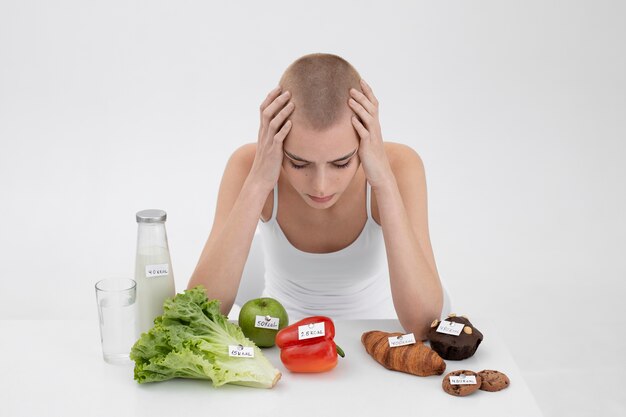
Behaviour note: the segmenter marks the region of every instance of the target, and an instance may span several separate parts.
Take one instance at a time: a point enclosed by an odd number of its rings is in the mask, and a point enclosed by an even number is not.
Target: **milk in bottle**
[[[148,331],[153,325],[154,318],[163,313],[163,304],[166,299],[175,296],[175,286],[165,226],[166,211],[151,209],[140,211],[135,215],[138,223],[138,233],[136,259],[135,278],[137,285],[137,328],[140,333]]]

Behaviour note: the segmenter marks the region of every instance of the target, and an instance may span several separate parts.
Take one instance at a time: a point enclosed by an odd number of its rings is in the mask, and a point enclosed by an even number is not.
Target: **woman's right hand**
[[[290,130],[292,126],[291,120],[286,120],[288,116],[292,113],[295,107],[294,102],[288,102],[291,95],[288,91],[281,94],[280,85],[270,92],[260,107],[260,126],[257,147],[254,161],[250,173],[268,189],[268,193],[274,186],[278,180],[283,159],[283,142]]]

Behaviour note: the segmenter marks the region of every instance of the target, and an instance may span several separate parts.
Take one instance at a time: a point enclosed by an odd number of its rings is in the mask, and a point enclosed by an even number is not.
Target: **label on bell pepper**
[[[466,375],[462,374],[458,376],[451,376],[449,377],[451,385],[472,385],[477,384],[475,375]]]
[[[442,320],[436,331],[437,332],[457,336],[459,336],[466,324],[453,322]]]
[[[255,327],[257,328],[272,329],[278,330],[279,328],[279,323],[280,319],[275,317],[267,316],[261,316],[257,315],[255,319]]]
[[[388,337],[389,345],[391,347],[395,347],[407,345],[416,343],[416,341],[413,333],[409,333],[409,334],[402,335],[395,337]]]
[[[311,323],[304,325],[298,326],[298,340],[302,340],[314,338],[321,337],[325,335],[325,327],[324,322],[319,322],[317,323]]]
[[[255,358],[254,357],[254,348],[252,347],[245,347],[241,345],[229,345],[228,348],[230,357]]]

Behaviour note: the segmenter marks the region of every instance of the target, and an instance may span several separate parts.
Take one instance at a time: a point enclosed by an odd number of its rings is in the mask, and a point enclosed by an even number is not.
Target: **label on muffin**
[[[460,334],[465,326],[465,324],[461,323],[452,322],[443,320],[439,325],[436,331],[442,333],[457,336]]]
[[[388,337],[389,345],[391,347],[395,347],[407,345],[416,343],[415,337],[413,333],[402,335],[395,337]]]
[[[460,374],[462,375],[455,376],[451,376],[449,377],[451,385],[473,385],[477,383],[476,381],[476,377],[473,375],[468,375]]]

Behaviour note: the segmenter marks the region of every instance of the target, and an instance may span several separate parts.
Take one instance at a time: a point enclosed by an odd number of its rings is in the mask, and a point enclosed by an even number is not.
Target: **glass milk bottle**
[[[175,296],[175,286],[165,226],[166,211],[151,209],[140,211],[135,215],[138,223],[138,232],[135,275],[136,287],[137,317],[137,329],[139,333],[147,332],[153,325],[154,318],[163,314],[163,304],[166,299]]]

